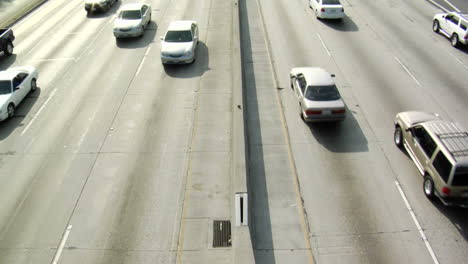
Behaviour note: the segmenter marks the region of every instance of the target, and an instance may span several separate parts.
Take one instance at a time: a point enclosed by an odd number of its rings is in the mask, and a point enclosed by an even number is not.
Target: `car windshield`
[[[325,5],[339,5],[341,4],[339,0],[323,0],[322,4]]]
[[[5,81],[0,81],[0,95],[10,94],[12,91],[11,81],[7,81],[3,80]]]
[[[119,17],[121,19],[128,19],[130,20],[135,19],[141,19],[141,15],[140,10],[124,10],[126,11],[121,11]]]
[[[190,30],[185,30],[187,31],[168,31],[164,40],[166,42],[191,42],[192,40],[192,35]]]
[[[329,101],[336,100],[340,99],[340,95],[335,85],[330,85],[326,86],[308,86],[305,94],[305,98],[316,101]]]

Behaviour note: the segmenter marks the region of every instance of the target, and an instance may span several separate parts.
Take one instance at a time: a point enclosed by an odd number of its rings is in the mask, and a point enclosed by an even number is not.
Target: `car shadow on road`
[[[2,71],[6,70],[12,66],[15,63],[17,56],[16,54],[13,54],[9,56],[3,54],[3,55],[0,56],[0,70]]]
[[[468,212],[468,208],[466,208],[447,206],[443,205],[441,201],[437,199],[435,199],[433,203],[436,208],[442,213],[451,221],[453,225],[463,237],[467,242],[468,240],[468,220],[466,216],[467,216]]]
[[[357,25],[350,17],[346,16],[345,16],[341,19],[330,19],[326,20],[324,19],[320,19],[321,22],[327,26],[334,29],[338,31],[349,32],[354,32],[359,31],[359,27]]]
[[[339,153],[354,152],[368,152],[368,142],[357,121],[351,111],[347,108],[347,115],[345,120],[341,122],[313,123],[308,124],[310,130],[318,142],[331,152]]]
[[[190,78],[194,77],[201,76],[207,71],[209,70],[209,51],[205,43],[199,40],[196,54],[196,58],[194,62],[190,64],[174,65],[169,64],[169,65],[164,64],[164,69],[167,75],[177,78]]]
[[[105,18],[113,15],[116,14],[119,9],[121,5],[121,1],[117,1],[114,5],[113,4],[109,10],[94,12],[90,13],[88,12],[86,16],[90,19],[94,19]]]
[[[116,38],[116,44],[119,48],[128,49],[133,49],[145,47],[154,42],[154,39],[158,28],[156,22],[152,21],[151,21],[145,29],[145,31],[144,35],[140,37],[122,38]]]
[[[16,107],[14,117],[3,121],[0,125],[0,141],[7,139],[14,130],[24,126],[25,125],[23,122],[25,118],[39,98],[41,93],[41,89],[39,86],[34,92],[30,92],[22,102]]]

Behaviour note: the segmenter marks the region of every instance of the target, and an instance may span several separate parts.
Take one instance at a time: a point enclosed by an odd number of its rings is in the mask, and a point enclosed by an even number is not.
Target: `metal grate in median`
[[[230,221],[224,220],[214,220],[213,227],[213,247],[230,247],[231,245],[231,225]]]

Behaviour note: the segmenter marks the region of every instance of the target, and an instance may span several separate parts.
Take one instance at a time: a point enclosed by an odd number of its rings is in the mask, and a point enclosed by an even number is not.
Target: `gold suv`
[[[468,133],[455,123],[441,119],[436,115],[422,112],[411,111],[407,112],[402,112],[397,114],[395,120],[394,142],[400,149],[404,147],[416,165],[421,174],[424,176],[423,185],[423,190],[426,197],[432,200],[437,196],[446,205],[453,205],[457,206],[468,207]]]

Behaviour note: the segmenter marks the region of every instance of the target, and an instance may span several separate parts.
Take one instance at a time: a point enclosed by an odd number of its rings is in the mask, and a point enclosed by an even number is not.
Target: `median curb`
[[[251,264],[255,263],[253,248],[249,224],[250,204],[248,197],[248,188],[246,156],[245,124],[244,113],[244,98],[243,93],[244,85],[242,75],[241,50],[240,39],[240,8],[237,0],[232,1],[233,8],[232,35],[233,33],[232,46],[232,84],[233,88],[232,105],[233,116],[232,125],[233,132],[232,149],[233,157],[232,155],[233,195],[240,194],[246,195],[247,200],[244,206],[246,206],[247,216],[245,216],[247,222],[237,226],[238,215],[243,206],[237,209],[236,200],[233,196],[233,214],[234,218],[233,233],[233,237],[234,263],[239,264]]]
[[[1,21],[0,24],[0,28],[6,28],[10,27],[14,24],[32,11],[39,6],[49,0],[31,0],[11,15],[8,15],[5,17],[0,16]]]

